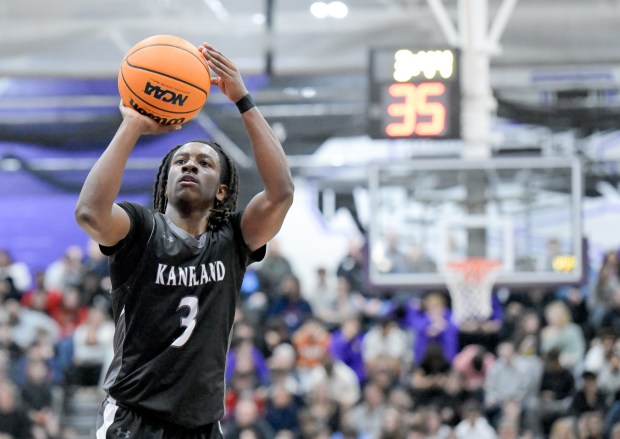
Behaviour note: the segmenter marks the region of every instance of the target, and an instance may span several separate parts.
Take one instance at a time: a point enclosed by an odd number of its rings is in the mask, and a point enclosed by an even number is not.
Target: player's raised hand
[[[210,67],[218,77],[211,77],[211,84],[218,87],[222,93],[226,95],[232,102],[237,102],[248,93],[240,73],[237,67],[234,63],[208,43],[203,43],[199,48],[200,52],[202,53]]]

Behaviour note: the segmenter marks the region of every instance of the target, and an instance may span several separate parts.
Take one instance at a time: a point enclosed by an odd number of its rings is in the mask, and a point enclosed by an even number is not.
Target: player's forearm
[[[250,139],[257,168],[265,186],[265,194],[272,200],[292,200],[294,188],[290,169],[283,149],[275,134],[263,116],[256,107],[242,114],[242,118],[247,130]]]
[[[141,134],[140,128],[124,120],[116,134],[107,148],[92,168],[87,177],[81,191],[76,208],[76,219],[80,225],[96,221],[105,222],[110,216],[112,212],[112,207],[119,193],[127,160]]]

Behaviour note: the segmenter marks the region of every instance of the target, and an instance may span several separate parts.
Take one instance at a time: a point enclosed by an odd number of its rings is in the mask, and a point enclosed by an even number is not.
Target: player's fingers
[[[201,46],[201,50],[211,62],[221,69],[229,71],[236,70],[234,63],[223,54],[215,49],[207,43],[203,43],[203,46]]]

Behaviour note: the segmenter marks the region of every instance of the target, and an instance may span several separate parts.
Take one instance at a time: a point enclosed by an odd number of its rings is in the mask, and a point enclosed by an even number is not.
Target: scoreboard
[[[460,104],[459,51],[452,49],[424,50],[398,49],[377,49],[370,52],[370,93],[368,117],[369,134],[374,138],[422,138],[455,139],[460,137]]]

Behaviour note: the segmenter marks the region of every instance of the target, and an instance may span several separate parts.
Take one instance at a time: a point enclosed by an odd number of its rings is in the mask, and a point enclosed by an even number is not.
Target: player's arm
[[[154,134],[168,132],[177,128],[173,126],[161,126],[149,118],[141,115],[134,110],[121,104],[120,109],[123,120],[116,133],[109,145],[90,171],[81,190],[75,210],[75,215],[78,225],[94,240],[98,243],[105,246],[112,246],[116,244],[128,234],[130,227],[130,220],[126,212],[119,206],[115,202],[120,190],[124,171],[128,158],[135,145],[142,134]]]
[[[244,112],[241,116],[250,140],[257,168],[264,184],[264,190],[256,195],[247,205],[241,221],[241,227],[245,242],[251,250],[257,249],[271,240],[280,229],[287,213],[292,204],[294,188],[291,173],[282,147],[275,134],[259,110],[255,107]],[[208,44],[204,44],[199,48],[212,69],[220,77],[212,78],[212,84],[218,86],[223,93],[233,102],[237,102],[248,93],[237,67],[221,53]]]

